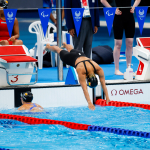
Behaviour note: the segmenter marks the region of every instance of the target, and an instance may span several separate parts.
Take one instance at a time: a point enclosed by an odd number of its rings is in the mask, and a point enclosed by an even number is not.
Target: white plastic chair
[[[56,28],[52,23],[48,22],[48,26],[47,31],[45,36],[44,37],[43,29],[41,23],[41,21],[34,21],[36,22],[31,23],[28,29],[30,33],[33,33],[37,35],[37,43],[34,45],[37,45],[37,49],[35,49],[34,56],[35,59],[37,53],[38,55],[38,65],[39,69],[42,69],[43,65],[43,51],[46,44],[55,45],[57,45],[57,42],[54,42],[54,33],[52,37],[52,34],[50,34],[50,29],[53,28],[53,32],[56,32]],[[53,68],[55,65],[55,59],[56,55],[55,57],[56,54],[53,52],[51,52],[51,63]]]

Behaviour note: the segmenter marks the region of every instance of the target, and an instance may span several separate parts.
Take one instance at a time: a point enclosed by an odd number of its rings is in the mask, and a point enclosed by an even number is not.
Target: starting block
[[[38,72],[37,71],[37,67],[35,62],[37,62],[37,60],[31,57],[26,46],[22,45],[23,46],[8,45],[10,46],[0,46],[0,82],[0,86],[7,86],[12,85],[10,86],[17,85],[28,85],[35,84],[37,81],[37,76]],[[35,75],[36,77],[35,82],[30,83],[30,82],[32,75]],[[34,67],[35,69],[35,73],[33,73]]]
[[[136,39],[137,43],[137,46],[135,47],[133,47],[133,55],[139,60],[139,64],[136,74],[135,79],[138,80],[150,80],[150,38],[144,37],[146,38],[138,38]]]

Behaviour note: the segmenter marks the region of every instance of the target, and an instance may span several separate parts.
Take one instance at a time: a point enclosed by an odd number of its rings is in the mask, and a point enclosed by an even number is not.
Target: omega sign
[[[111,91],[111,96],[122,95],[132,95],[143,94],[143,93],[142,89],[131,89],[125,90],[121,89],[117,91],[118,90],[114,89]]]

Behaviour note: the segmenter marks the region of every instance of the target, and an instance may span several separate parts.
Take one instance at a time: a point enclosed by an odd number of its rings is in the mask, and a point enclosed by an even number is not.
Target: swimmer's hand
[[[107,105],[110,101],[110,99],[106,99],[106,103]]]
[[[95,106],[91,103],[92,104],[88,104],[88,108],[92,110],[95,110]]]

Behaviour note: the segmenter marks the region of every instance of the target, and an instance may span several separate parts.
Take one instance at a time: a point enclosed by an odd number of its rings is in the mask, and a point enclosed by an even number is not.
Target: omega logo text
[[[118,91],[114,89],[111,91],[111,96],[122,95],[132,95],[143,94],[143,93],[142,89],[131,89],[125,90],[121,89]]]

